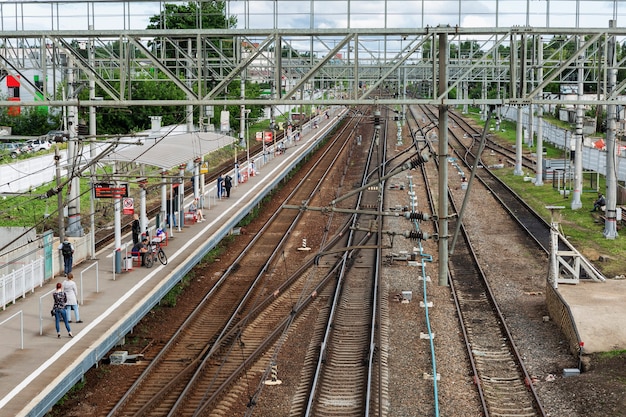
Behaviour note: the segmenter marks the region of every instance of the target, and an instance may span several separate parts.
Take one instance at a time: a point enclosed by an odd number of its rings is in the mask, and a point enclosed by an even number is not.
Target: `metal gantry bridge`
[[[611,86],[610,71],[624,69],[624,58],[617,61],[614,44],[621,45],[626,37],[626,28],[617,23],[625,19],[618,6],[626,7],[626,1],[549,0],[544,2],[498,0],[481,2],[456,0],[442,1],[361,1],[287,0],[270,2],[256,1],[226,1],[226,12],[234,15],[238,22],[235,28],[197,29],[146,29],[151,10],[158,15],[166,2],[98,0],[67,2],[49,0],[5,1],[1,5],[0,73],[21,77],[20,99],[1,97],[0,106],[64,106],[73,105],[102,107],[187,105],[192,106],[311,104],[301,91],[320,88],[334,93],[318,97],[318,102],[350,105],[378,103],[392,105],[413,103],[461,105],[528,105],[532,104],[607,105],[616,101],[626,83]],[[182,100],[157,101],[132,96],[133,84],[156,80],[171,83],[185,95]],[[224,94],[230,84],[242,80],[273,83],[274,95],[262,98],[229,98]],[[67,87],[63,96],[58,88],[70,82],[77,86],[81,80],[96,84],[100,96],[77,101],[77,88]],[[560,94],[582,81],[595,97],[573,97]],[[477,16],[491,26],[463,25]],[[383,98],[376,94],[382,87],[398,94]],[[407,98],[404,93],[410,85],[420,96]],[[560,23],[565,15],[570,26],[550,27],[551,22]],[[545,94],[546,86],[560,85],[556,94]],[[446,89],[439,88],[443,71],[447,77]],[[309,28],[294,28],[298,20],[308,23]],[[335,27],[330,27],[330,16],[339,15]],[[504,20],[516,23],[508,27],[500,26]],[[488,94],[490,85],[498,93],[493,97]],[[480,94],[468,94],[478,84]],[[428,21],[448,21],[444,24],[429,24]]]

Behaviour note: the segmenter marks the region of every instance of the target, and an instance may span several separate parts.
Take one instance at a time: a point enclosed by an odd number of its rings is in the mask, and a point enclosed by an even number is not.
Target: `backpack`
[[[71,256],[72,254],[72,248],[70,243],[68,242],[64,242],[62,248],[62,252],[63,256]]]

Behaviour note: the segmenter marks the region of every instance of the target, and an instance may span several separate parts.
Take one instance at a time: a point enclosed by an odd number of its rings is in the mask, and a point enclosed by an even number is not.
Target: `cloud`
[[[608,27],[608,20],[616,17],[619,28],[626,19],[626,9],[622,0],[405,0],[252,0],[246,1],[232,0],[227,2],[227,10],[238,17],[238,27],[243,28],[259,29],[266,28],[315,28],[326,29],[359,28],[398,28],[417,29],[427,26],[446,25],[468,27],[506,27],[529,24],[536,27]],[[114,0],[89,1],[85,0],[70,0],[51,3],[34,1],[2,0],[2,26],[4,31],[27,30],[86,30],[91,26],[97,30],[130,30],[145,29],[149,23],[149,19],[160,12],[163,3],[148,1]],[[184,4],[188,1],[172,0],[167,3]]]

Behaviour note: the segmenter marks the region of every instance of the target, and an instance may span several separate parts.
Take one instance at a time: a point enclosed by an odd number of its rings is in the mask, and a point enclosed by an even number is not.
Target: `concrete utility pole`
[[[78,116],[78,106],[69,106],[68,111],[68,122],[67,124],[69,133],[68,150],[68,177],[71,178],[68,203],[68,222],[66,230],[66,235],[74,237],[83,237],[84,231],[81,223],[80,204],[80,178],[74,175],[74,171],[78,170],[78,143],[77,138]],[[69,97],[73,98],[77,94],[75,82],[74,63],[70,58],[68,61],[68,83]]]
[[[616,207],[617,191],[615,158],[616,160],[616,129],[617,109],[615,104],[611,104],[607,106],[607,121],[606,144],[607,149],[606,202],[606,215],[605,228],[603,234],[608,239],[614,239],[618,236],[616,220],[617,214]],[[606,61],[608,69],[608,82],[606,96],[614,92],[617,80],[617,71],[615,67],[616,43],[615,36],[611,36],[607,53]],[[616,28],[616,20],[609,20],[609,27]]]
[[[439,220],[439,274],[438,281],[439,285],[448,286],[448,247],[449,243],[448,228],[448,200],[447,196],[448,184],[448,173],[447,169],[448,165],[448,106],[440,103],[439,108],[439,167],[440,171],[439,186],[439,211],[440,215]],[[448,40],[446,34],[439,34],[439,42],[438,97],[445,93],[448,86],[447,71],[447,46]]]
[[[93,187],[96,182],[96,167],[93,163],[90,168],[91,193],[90,194],[90,246],[91,258],[95,259],[96,250],[95,249],[95,200],[93,194]],[[96,126],[96,106],[89,106],[89,135],[93,138],[90,142],[90,157],[92,161],[96,156],[96,145],[93,139],[95,136],[97,131]],[[92,68],[95,64],[95,51],[93,38],[91,39],[88,48],[88,54],[90,65]],[[89,74],[89,94],[90,100],[95,101],[95,80],[93,74]],[[93,25],[89,25],[89,30],[93,30]]]
[[[514,175],[523,176],[522,161],[523,139],[523,110],[521,106],[517,106],[516,138],[516,156],[515,160]],[[519,60],[517,54],[517,43],[515,39],[512,39],[511,46],[511,60],[510,67],[511,77],[510,81],[511,87],[511,98],[519,98],[519,94],[517,82],[517,67]]]
[[[121,227],[121,196],[116,192],[113,198],[114,202],[114,230],[115,252],[115,272],[120,274],[122,270],[121,253],[122,246]],[[115,186],[118,190],[120,186],[119,181],[115,181]],[[119,172],[117,162],[114,165],[115,172]]]
[[[584,140],[583,133],[584,109],[582,104],[578,104],[576,107],[576,123],[575,146],[574,169],[574,186],[571,204],[571,209],[576,210],[582,207],[581,195],[582,191],[582,163],[583,141]],[[582,52],[578,50],[578,89],[577,96],[579,100],[583,100],[584,90],[584,57]],[[581,35],[577,39],[577,49],[579,50],[582,43]]]
[[[61,185],[62,180],[60,162],[61,158],[59,149],[58,145],[55,145],[55,154],[54,158],[56,167],[56,181],[57,187],[58,217],[58,222],[59,234],[60,242],[63,242],[65,238],[65,223],[64,218],[65,214],[64,212],[63,195]]]
[[[543,110],[544,112],[543,104],[539,104],[537,108],[537,144],[536,151],[537,155],[536,158],[537,164],[536,169],[535,186],[540,186],[544,185],[543,180]],[[538,64],[537,73],[537,84],[541,85],[543,81],[543,70],[542,66],[543,62],[543,47],[542,36],[537,36],[537,60]],[[543,89],[539,89],[538,95],[542,96]]]

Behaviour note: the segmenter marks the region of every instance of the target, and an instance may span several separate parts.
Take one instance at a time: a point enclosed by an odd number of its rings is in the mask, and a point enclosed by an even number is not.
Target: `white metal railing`
[[[39,301],[39,311],[40,331],[40,335],[44,334],[43,333],[43,320],[44,314],[45,316],[44,311],[47,310],[47,313],[51,312],[43,307],[43,299],[47,297],[53,293],[56,289],[56,288],[51,290],[40,296]]]
[[[24,348],[24,329],[23,316],[23,312],[24,311],[20,310],[7,318],[1,322],[0,321],[0,326],[4,324],[13,318],[18,315],[20,316],[20,343],[22,351]]]
[[[97,293],[99,293],[99,271],[98,262],[96,261],[81,271],[80,276],[80,304],[83,305],[84,303],[84,292],[83,277],[86,272],[93,267],[95,270],[96,292]]]
[[[2,288],[0,295],[0,302],[5,311],[7,304],[11,303],[15,304],[17,299],[21,297],[25,298],[27,292],[34,292],[35,287],[44,285],[44,259],[41,257],[1,277],[0,278],[0,285]]]

